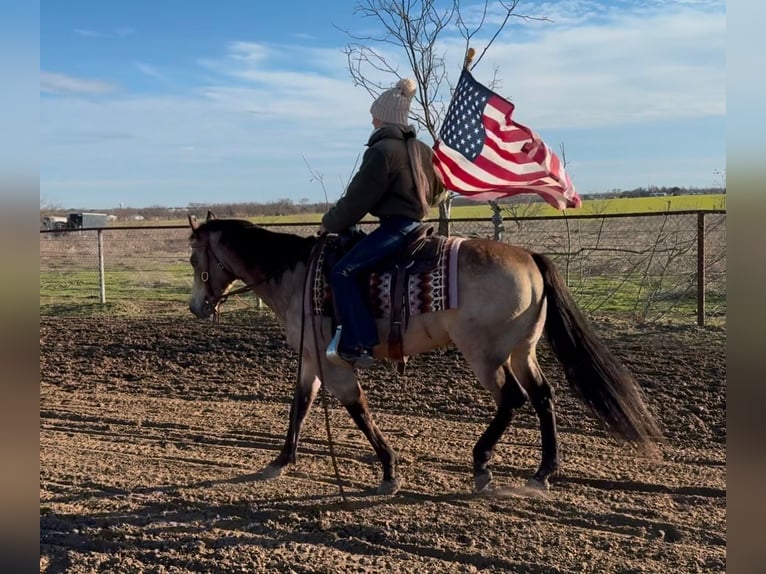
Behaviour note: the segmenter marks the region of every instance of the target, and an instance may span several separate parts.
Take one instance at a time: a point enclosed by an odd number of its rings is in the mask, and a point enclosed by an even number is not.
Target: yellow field
[[[566,210],[567,215],[647,213],[654,212],[698,210],[726,210],[726,194],[711,194],[709,195],[691,195],[636,198],[621,198],[598,200],[583,200],[582,208]],[[562,212],[546,204],[537,202],[518,205],[514,213],[512,206],[502,204],[504,213],[512,212],[519,216],[561,216]],[[453,207],[451,213],[452,219],[492,217],[492,210],[485,201],[474,205]],[[301,223],[318,222],[321,218],[321,214],[301,214],[293,216],[253,218],[256,223]],[[429,218],[438,219],[438,209],[433,208]],[[376,220],[369,216],[366,220]]]
[[[698,210],[726,210],[726,194],[711,194],[709,195],[694,195],[593,200],[583,200],[582,208],[567,210],[566,215],[647,213],[652,212]],[[517,217],[532,216],[538,217],[561,216],[562,212],[544,203],[536,202],[511,205],[502,204],[504,215],[512,214]],[[260,224],[275,224],[296,223],[319,224],[322,213],[304,213],[281,216],[250,217],[253,222]],[[474,205],[452,207],[452,219],[477,218],[488,218],[492,216],[492,210],[486,202],[481,202]],[[137,222],[118,222],[111,225],[138,227],[160,225],[186,225],[188,220],[184,217],[172,220],[148,220]],[[434,208],[428,216],[433,219],[438,218],[438,209]],[[368,216],[365,221],[374,221],[377,219]],[[204,218],[204,210],[200,211],[199,216]]]
[[[695,195],[607,199],[591,200],[583,200],[582,207],[578,209],[571,209],[566,211],[567,215],[643,213],[674,211],[699,210],[726,210],[726,194],[711,194],[709,195]],[[485,203],[472,206],[465,206],[453,207],[451,215],[454,219],[481,217],[491,217],[493,210]],[[535,203],[519,205],[515,213],[520,216],[561,216],[562,212],[546,204]],[[509,206],[502,204],[505,212],[510,210]]]
[[[726,194],[710,194],[708,195],[694,195],[594,200],[583,200],[582,208],[567,210],[566,215],[645,213],[654,212],[697,210],[726,210]],[[453,207],[451,214],[452,219],[492,217],[492,210],[485,201],[474,205]],[[561,216],[562,212],[544,203],[529,203],[519,205],[515,212],[519,216]],[[252,218],[255,223],[307,223],[318,222],[321,218],[321,214],[299,214],[297,215]],[[429,218],[438,219],[438,209],[433,208]],[[502,204],[504,213],[513,210],[510,206]],[[376,220],[369,216],[366,220]]]

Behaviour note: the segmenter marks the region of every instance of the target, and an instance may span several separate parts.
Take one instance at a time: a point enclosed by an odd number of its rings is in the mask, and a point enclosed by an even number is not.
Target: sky
[[[96,209],[250,202],[335,202],[358,166],[371,130],[369,108],[373,96],[352,81],[344,49],[354,41],[351,35],[370,37],[380,33],[380,25],[356,11],[359,0],[266,2],[241,0],[218,2],[155,0],[41,0],[40,9],[40,204],[61,209]],[[711,187],[723,185],[726,171],[726,3],[718,0],[521,0],[515,13],[538,19],[513,18],[472,72],[476,78],[515,103],[514,119],[536,131],[554,151],[565,150],[568,171],[580,195],[649,186]],[[466,42],[455,28],[446,28],[436,47],[444,57],[450,83],[457,83]],[[410,76],[403,53],[391,45],[369,42],[404,76]],[[465,22],[475,25],[484,2],[461,1]],[[397,78],[368,70],[370,78],[391,86]],[[498,14],[491,1],[485,30],[492,30]],[[470,43],[480,51],[488,39],[479,32]],[[449,101],[449,92],[439,94],[442,104]],[[419,136],[431,144],[427,132]]]

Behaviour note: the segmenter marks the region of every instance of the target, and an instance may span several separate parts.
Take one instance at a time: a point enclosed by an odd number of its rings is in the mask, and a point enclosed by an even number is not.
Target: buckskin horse
[[[537,341],[545,333],[575,395],[599,419],[610,433],[650,455],[657,456],[656,442],[663,440],[659,426],[645,405],[639,385],[625,367],[610,352],[576,304],[560,273],[547,256],[490,239],[466,239],[461,242],[456,258],[456,306],[409,316],[400,344],[406,357],[453,343],[462,354],[481,384],[491,393],[497,408],[493,418],[473,448],[474,491],[494,488],[488,466],[496,444],[511,422],[513,412],[529,400],[537,415],[541,437],[541,463],[527,485],[543,489],[549,488],[549,478],[559,469],[559,451],[552,389],[535,358]],[[218,219],[210,211],[203,223],[189,216],[191,253],[190,262],[195,272],[189,308],[198,318],[213,319],[233,282],[240,280],[272,309],[285,329],[287,343],[300,354],[301,367],[292,402],[286,439],[279,455],[260,473],[262,478],[277,478],[286,465],[295,463],[301,427],[322,383],[339,400],[371,444],[382,467],[382,480],[376,492],[389,495],[398,491],[397,455],[375,422],[354,369],[329,362],[324,352],[332,336],[332,316],[314,315],[307,307],[306,287],[312,265],[312,255],[323,237],[274,232],[244,220]],[[390,359],[389,324],[384,316],[377,320],[381,342],[373,351],[375,359]]]

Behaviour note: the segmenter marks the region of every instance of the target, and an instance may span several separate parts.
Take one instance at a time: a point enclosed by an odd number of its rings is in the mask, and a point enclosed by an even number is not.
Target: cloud
[[[349,80],[346,70],[346,58],[340,47],[325,48],[311,47],[300,44],[274,44],[238,41],[233,41],[226,45],[224,54],[220,57],[200,59],[197,63],[208,70],[234,78],[255,80],[254,73],[269,71],[291,70],[308,73],[318,73],[339,79]]]
[[[155,79],[163,80],[165,79],[162,73],[155,67],[151,65],[141,62],[133,62],[133,66],[145,75],[151,77]]]
[[[337,128],[350,128],[367,122],[369,103],[363,89],[353,86],[345,69],[345,58],[340,49],[311,48],[295,45],[271,45],[246,42],[232,42],[227,47],[226,53],[222,58],[200,60],[200,65],[224,77],[199,88],[198,93],[216,104],[232,111],[256,114],[263,120],[277,120],[287,125],[308,122],[319,132],[330,126]]]
[[[99,144],[105,141],[124,140],[135,139],[135,135],[127,131],[114,131],[99,129],[78,129],[73,126],[64,130],[57,129],[48,131],[47,134],[48,140],[52,143],[60,142],[66,145],[76,145],[94,143]]]
[[[540,24],[535,35],[518,39],[513,35],[499,39],[473,72],[479,81],[488,82],[497,68],[502,87],[496,90],[513,101],[516,106],[516,120],[539,129],[625,125],[676,118],[719,116],[725,115],[726,88],[725,73],[726,22],[724,13],[687,7],[677,1],[670,8],[644,16],[637,13],[644,8],[612,13],[606,22],[599,21],[572,27]],[[453,40],[445,45],[445,51],[461,53],[462,40]],[[594,2],[567,2],[581,6],[585,13]]]
[[[60,73],[41,71],[40,76],[40,91],[44,93],[62,95],[100,95],[109,94],[117,91],[118,87],[113,84],[99,80],[80,78]]]
[[[599,23],[607,25],[626,17],[644,18],[659,14],[669,14],[683,10],[710,13],[723,13],[725,9],[725,0],[557,0],[529,3],[519,3],[508,23],[509,28],[513,34],[527,35],[554,26],[560,29]],[[475,4],[463,9],[463,17],[468,27],[472,29],[484,21],[486,27],[494,32],[492,28],[502,22],[507,12],[500,3],[489,6],[485,15],[483,4]]]
[[[75,194],[79,189],[122,192],[152,187],[149,202],[182,204],[218,198],[216,189],[257,202],[279,197],[321,196],[321,189],[312,181],[303,159],[324,176],[331,201],[338,196],[360,156],[371,128],[369,115],[370,95],[351,83],[342,46],[320,48],[303,45],[232,41],[219,53],[198,60],[183,75],[197,79],[184,90],[162,95],[132,94],[109,83],[48,72],[41,73],[41,91],[62,96],[104,95],[96,100],[71,96],[41,99],[41,190]],[[718,2],[693,0],[658,3],[619,2],[620,10],[594,0],[566,0],[551,4],[550,13],[536,3],[534,9],[558,18],[554,23],[515,23],[508,33],[501,36],[474,72],[479,81],[489,82],[496,66],[501,80],[499,91],[516,103],[515,118],[548,137],[550,130],[580,130],[580,145],[569,131],[566,150],[576,159],[577,188],[592,190],[632,186],[647,164],[663,167],[653,184],[672,179],[672,160],[634,165],[631,134],[637,127],[656,126],[659,141],[674,141],[675,135],[663,129],[663,123],[725,116],[725,17]],[[603,153],[586,154],[587,143],[614,136],[620,128],[625,144],[608,182],[596,160],[608,160]],[[454,85],[465,45],[463,39],[445,37],[438,49],[449,57],[446,66]],[[680,185],[695,185],[694,171],[709,173],[725,158],[711,158],[711,152],[697,163],[689,163],[689,180],[672,180]],[[147,76],[161,78],[161,72],[149,63],[134,61],[133,66]],[[393,81],[389,76],[371,72],[384,85]],[[385,52],[394,64],[407,69],[394,53]],[[183,199],[164,199],[162,193],[175,194]],[[84,131],[83,126],[98,126],[98,130]]]
[[[135,34],[135,29],[128,27],[122,27],[107,31],[98,31],[86,29],[73,29],[74,33],[82,37],[90,38],[113,39],[125,38]]]

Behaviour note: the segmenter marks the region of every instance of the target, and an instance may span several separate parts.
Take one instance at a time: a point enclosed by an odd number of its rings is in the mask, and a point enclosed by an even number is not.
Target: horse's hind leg
[[[492,391],[497,404],[497,410],[493,419],[475,445],[473,451],[473,463],[474,489],[478,492],[491,488],[492,472],[487,468],[497,443],[510,424],[513,414],[513,410],[522,406],[527,399],[527,395],[506,362],[501,367],[494,369],[486,368],[484,374],[477,367],[473,367],[483,385]]]
[[[527,391],[539,420],[541,436],[541,462],[538,469],[528,484],[540,488],[547,489],[549,485],[548,478],[559,469],[559,451],[557,438],[553,389],[540,368],[535,355],[534,346],[521,350],[514,350],[512,357],[512,368]]]
[[[354,421],[367,438],[377,455],[383,470],[383,478],[377,490],[378,494],[394,494],[400,489],[400,482],[396,474],[397,456],[373,420],[369,408],[365,394],[361,387],[356,382],[356,390],[351,392],[346,396],[339,397]]]

